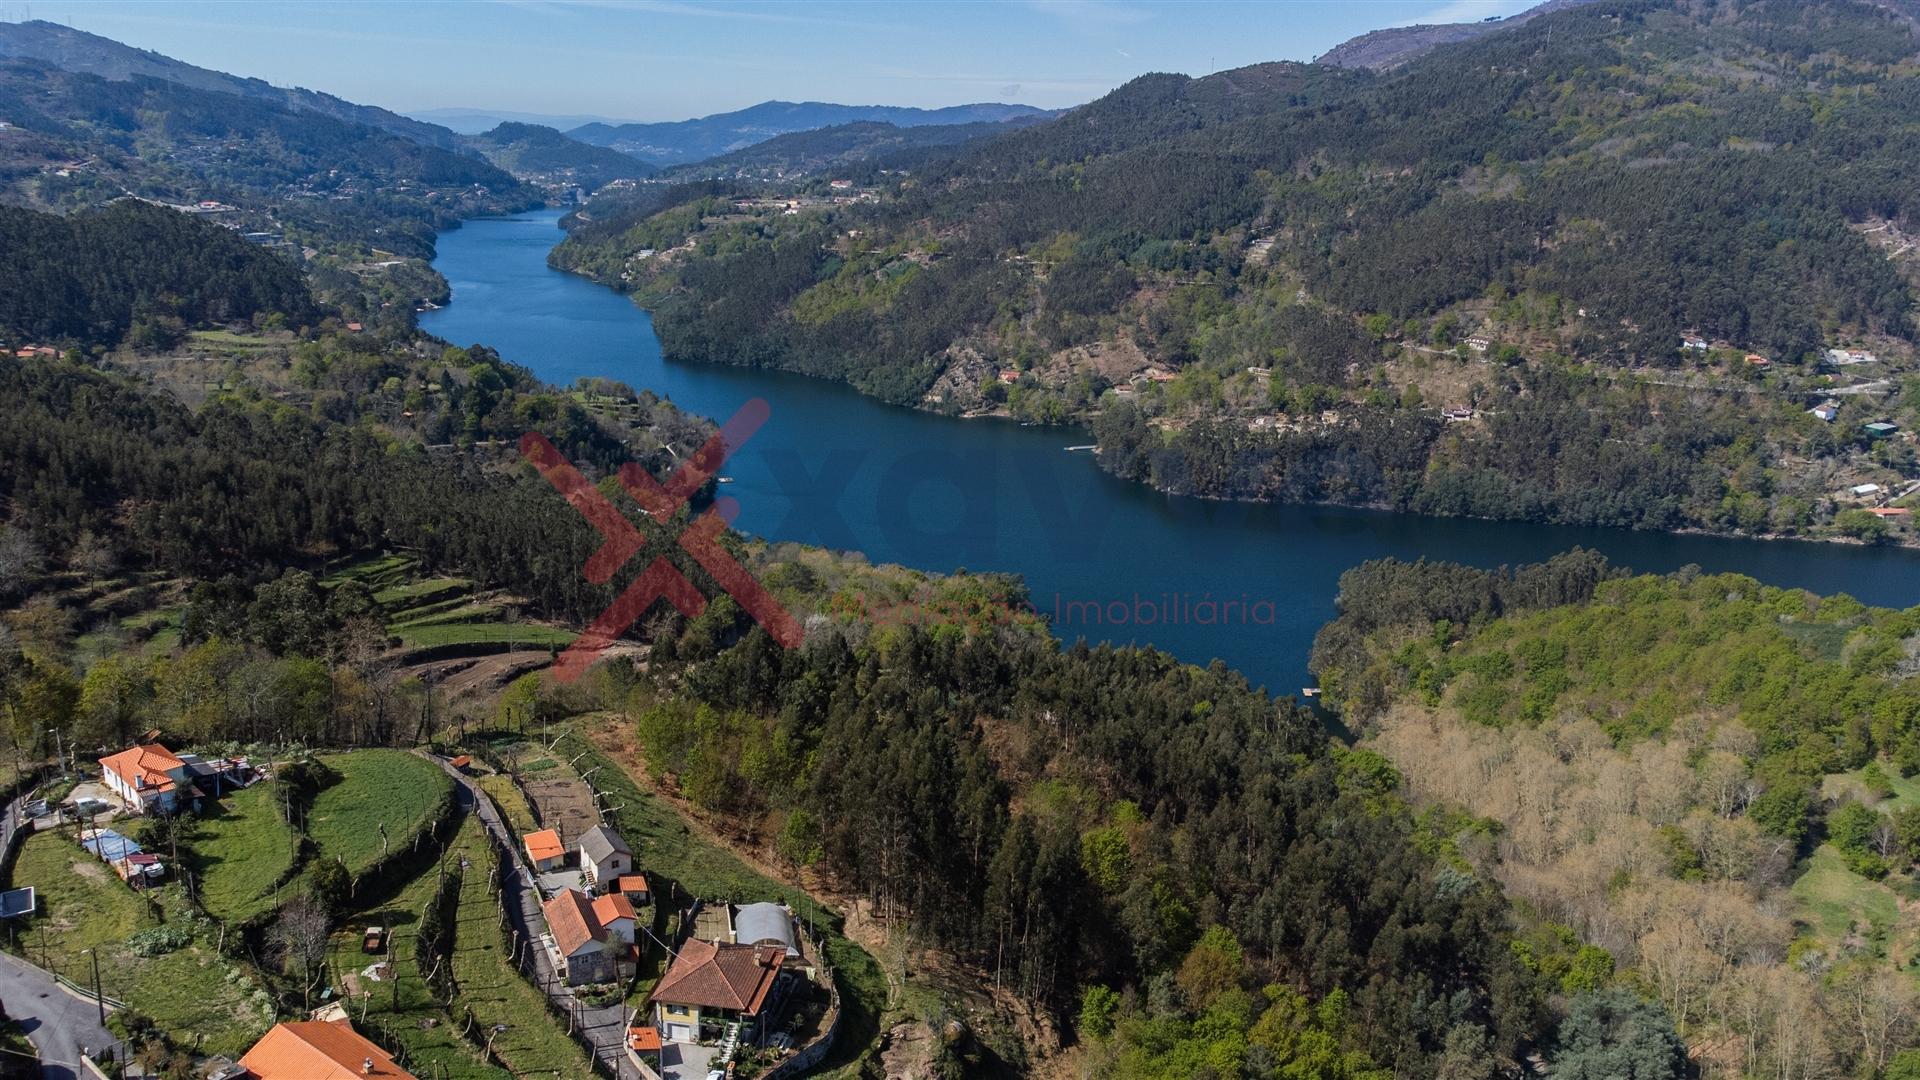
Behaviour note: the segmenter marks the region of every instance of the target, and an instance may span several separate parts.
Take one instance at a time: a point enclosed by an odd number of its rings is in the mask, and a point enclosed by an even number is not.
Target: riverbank
[[[662,347],[674,361],[802,376],[843,386],[885,404],[931,415],[963,419],[1004,419],[1063,432],[1091,429],[1103,471],[1166,496],[1376,510],[1445,518],[1920,549],[1913,513],[1920,499],[1897,465],[1914,454],[1911,433],[1900,432],[1884,447],[1869,437],[1837,458],[1791,464],[1785,451],[1771,448],[1772,467],[1752,461],[1761,434],[1797,424],[1809,438],[1844,439],[1846,433],[1787,409],[1780,417],[1757,415],[1781,407],[1690,403],[1700,388],[1585,368],[1489,368],[1485,359],[1423,358],[1411,378],[1445,388],[1405,400],[1322,402],[1302,417],[1257,407],[1268,398],[1263,369],[1250,368],[1229,387],[1201,368],[1170,374],[1129,349],[1088,347],[1088,352],[1148,371],[1062,412],[1071,369],[1053,361],[1029,371],[1002,370],[969,352],[922,394],[871,373],[859,378],[816,357],[793,362],[765,341],[723,340],[728,353],[679,343],[688,334],[667,332]],[[549,266],[610,288],[652,317],[659,310],[670,331],[685,319],[664,294],[571,267],[562,243],[546,253]],[[1510,382],[1505,407],[1424,406],[1489,371]],[[1206,391],[1224,396],[1225,412],[1179,403]],[[720,342],[706,326],[691,333],[691,341]],[[1462,372],[1435,376],[1432,364],[1453,362]],[[1636,411],[1657,418],[1639,428]]]
[[[688,412],[724,420],[754,397],[770,404],[768,422],[723,467],[740,512],[735,527],[758,537],[864,553],[870,560],[944,573],[963,567],[1020,574],[1038,609],[1075,612],[1053,628],[1061,639],[1152,644],[1197,665],[1217,658],[1281,694],[1312,684],[1305,663],[1314,634],[1333,614],[1341,572],[1371,558],[1442,559],[1486,567],[1540,561],[1577,546],[1601,551],[1615,564],[1658,573],[1692,564],[1822,593],[1848,592],[1870,603],[1901,608],[1920,602],[1920,558],[1902,548],[1798,542],[1422,515],[1312,503],[1259,503],[1163,494],[1142,483],[1116,478],[1065,446],[1095,441],[1067,429],[974,421],[888,405],[832,381],[759,368],[671,360],[663,356],[647,313],[616,291],[548,266],[558,212],[479,221],[441,237],[438,267],[453,284],[453,303],[421,317],[423,330],[459,344],[484,343],[556,386],[598,376],[653,390]],[[1184,603],[1236,601],[1235,620],[1207,624],[1159,620],[1146,602],[1165,597]]]

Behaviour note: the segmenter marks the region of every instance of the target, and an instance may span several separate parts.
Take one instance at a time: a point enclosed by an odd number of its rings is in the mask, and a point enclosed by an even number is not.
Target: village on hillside
[[[100,1064],[124,1078],[159,1075],[113,1055],[123,1013],[146,1023],[200,1027],[194,1076],[212,1080],[320,1080],[339,1076],[442,1077],[450,1024],[514,1074],[534,1059],[573,1061],[619,1080],[710,1080],[799,1074],[830,1051],[839,1020],[838,993],[819,938],[792,907],[773,895],[700,898],[652,886],[644,852],[614,828],[605,794],[549,743],[513,739],[456,753],[375,749],[275,754],[177,751],[162,731],[150,730],[125,749],[57,768],[45,783],[15,789],[1,841],[10,871],[0,913],[20,954],[101,1013]],[[276,1023],[258,970],[220,955],[230,939],[243,953],[300,954],[287,969],[310,974],[305,1018]],[[64,942],[78,912],[122,909],[160,912],[159,924],[120,941]],[[493,1002],[494,1021],[479,1029],[479,1001],[419,1019],[422,992],[453,997],[501,976],[520,984]],[[201,986],[216,970],[222,989],[172,1015],[166,999],[172,988]],[[301,943],[286,924],[327,904],[348,914],[330,929],[324,915]],[[345,899],[311,895],[337,864]],[[432,1037],[409,1040],[395,1021],[411,1016]],[[435,951],[454,917],[451,953]],[[468,950],[475,945],[492,955],[482,968]]]

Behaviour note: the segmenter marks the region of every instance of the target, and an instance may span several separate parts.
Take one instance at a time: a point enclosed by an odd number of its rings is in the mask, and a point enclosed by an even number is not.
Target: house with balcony
[[[622,838],[612,830],[603,825],[588,831],[581,836],[577,844],[580,868],[585,881],[596,889],[609,888],[623,875],[631,873],[634,868],[631,850]]]
[[[779,945],[743,945],[688,939],[650,996],[654,1022],[665,1042],[709,1042],[719,1038],[730,1023],[742,1023],[741,1041],[759,1043],[787,996],[793,977],[784,973],[787,951]]]

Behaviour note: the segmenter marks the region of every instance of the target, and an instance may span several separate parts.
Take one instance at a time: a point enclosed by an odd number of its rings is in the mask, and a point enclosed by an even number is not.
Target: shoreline
[[[1398,508],[1381,502],[1351,502],[1327,500],[1276,500],[1176,491],[1149,482],[1121,477],[1107,468],[1097,449],[1091,453],[1099,470],[1109,477],[1169,497],[1254,506],[1290,506],[1325,507],[1410,515],[1437,520],[1461,520],[1538,526],[1613,530],[1625,533],[1683,536],[1790,544],[1828,545],[1920,552],[1920,536],[1875,543],[1848,536],[1810,536],[1770,532],[1761,534],[1718,530],[1692,525],[1675,528],[1651,528],[1521,517],[1498,517],[1464,514],[1441,514]],[[928,407],[924,402],[909,404],[894,402],[862,390],[846,379],[812,374],[776,366],[744,364],[681,356],[670,356],[662,349],[663,357],[673,362],[772,372],[812,379],[827,384],[838,386],[869,400],[906,411],[956,420],[1014,422],[1071,433],[1076,431],[1091,438],[1084,414],[1075,416],[1073,424],[1046,424],[1019,421],[1003,409],[947,412]],[[594,276],[553,264],[549,257],[549,265],[559,271],[606,288],[627,298],[634,306],[651,315],[653,309],[643,302],[640,293],[619,288]]]

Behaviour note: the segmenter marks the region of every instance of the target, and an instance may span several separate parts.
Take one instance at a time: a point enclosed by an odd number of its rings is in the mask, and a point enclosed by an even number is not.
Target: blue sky
[[[999,99],[1055,108],[1087,101],[1139,74],[1155,70],[1199,74],[1265,60],[1309,58],[1366,29],[1419,22],[1466,21],[1523,10],[1531,0],[1297,0],[1263,3],[1042,0],[914,3],[707,3],[694,0],[430,0],[312,3],[31,0],[31,14],[206,66],[400,110],[469,107],[666,121],[730,110],[770,98],[929,106]],[[0,6],[18,16],[18,1]]]

